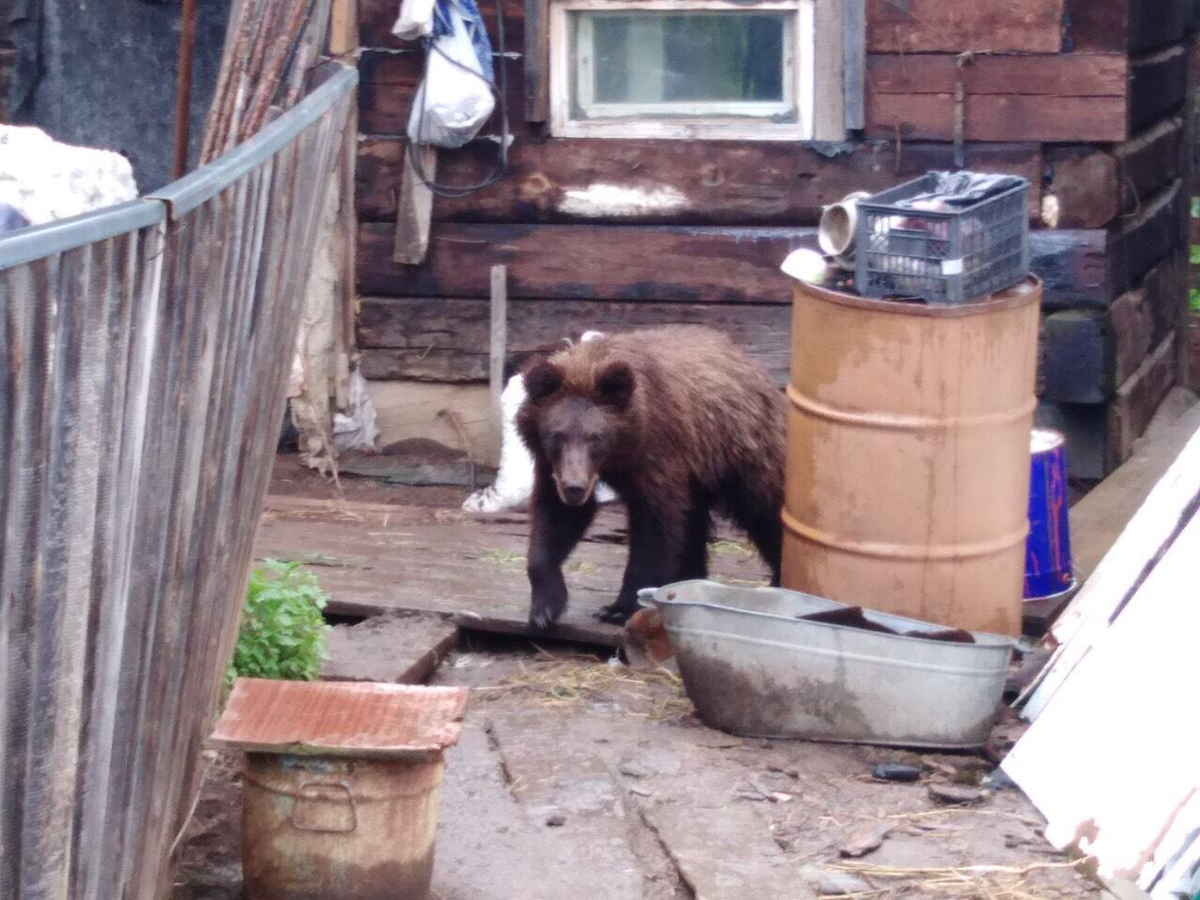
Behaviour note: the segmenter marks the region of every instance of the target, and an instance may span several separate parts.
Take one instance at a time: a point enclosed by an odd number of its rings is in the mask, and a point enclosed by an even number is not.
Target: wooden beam
[[[814,228],[737,228],[658,226],[434,224],[427,264],[419,267],[403,267],[391,262],[392,227],[379,222],[359,225],[359,293],[386,296],[487,298],[489,289],[488,266],[503,263],[509,267],[510,298],[524,299],[746,304],[791,303],[790,286],[778,267],[791,249],[816,245]],[[1043,304],[1050,309],[1078,307],[1106,308],[1115,297],[1112,255],[1117,253],[1105,229],[1032,231],[1030,237],[1032,266],[1044,283]]]
[[[1132,54],[1183,40],[1192,4],[1187,0],[1134,0],[1130,3],[1128,25],[1127,48]]]
[[[1180,177],[1183,160],[1183,120],[1175,117],[1163,121],[1131,140],[1114,149],[1113,155],[1118,165],[1118,181],[1120,192],[1119,209],[1122,214],[1136,214],[1155,192]]]
[[[932,52],[958,53],[967,50],[998,52],[1055,53],[1061,51],[1063,0],[1012,0],[1004,4],[952,2],[945,0],[867,0],[868,49],[873,52],[896,53]]]
[[[1053,143],[1116,142],[1126,138],[1126,103],[1123,97],[1060,97],[1020,95],[974,95],[967,98],[964,136],[966,141],[1000,141],[1005,139]],[[900,136],[905,139],[948,140],[954,137],[954,94],[892,95],[868,91],[868,137]]]
[[[359,251],[360,293],[409,296],[488,297],[490,265],[507,264],[511,297],[741,303],[766,300],[789,303],[790,287],[778,267],[790,251],[802,246],[815,246],[815,228],[709,228],[572,225],[470,225],[442,223],[434,226],[427,263],[419,267],[401,267],[391,261],[392,228],[371,223],[360,228]]]
[[[400,379],[457,383],[486,382],[489,375],[489,329],[488,302],[477,299],[364,297],[357,329],[364,374],[370,379]],[[779,385],[785,384],[789,373],[791,308],[782,304],[699,304],[522,300],[508,300],[507,345],[509,354],[530,351],[568,336],[577,339],[585,330],[618,331],[663,324],[701,324],[721,330],[767,368]]]
[[[1171,255],[1178,242],[1178,218],[1186,213],[1185,205],[1179,201],[1188,199],[1179,180],[1147,201],[1138,215],[1126,220],[1112,242],[1112,253],[1114,282],[1118,291],[1122,292],[1138,285],[1146,274],[1161,260]]]
[[[905,142],[898,149],[892,140],[864,142],[825,153],[801,144],[664,141],[608,141],[557,139],[549,141],[518,140],[511,149],[509,176],[466,199],[438,198],[435,220],[510,223],[614,222],[627,224],[764,225],[816,225],[823,207],[856,190],[878,191],[933,170],[953,167],[953,145]],[[394,140],[367,137],[360,142],[358,200],[361,217],[372,222],[396,220],[396,185],[402,176],[404,143]],[[1031,181],[1030,216],[1036,217],[1040,208],[1042,161],[1040,144],[968,144],[965,165],[974,169],[1017,174]],[[440,180],[453,184],[474,184],[490,169],[496,153],[493,142],[477,142],[461,150],[440,154]]]
[[[1152,125],[1165,116],[1175,112],[1183,105],[1187,94],[1188,78],[1188,62],[1186,50],[1181,46],[1175,46],[1133,62],[1130,71],[1129,106],[1129,134],[1133,135]]]
[[[1117,161],[1113,155],[1093,146],[1068,146],[1050,148],[1045,153],[1047,170],[1050,174],[1049,192],[1053,195],[1055,220],[1046,224],[1054,227],[1077,228],[1099,228],[1113,220],[1119,214],[1119,197],[1121,190]]]
[[[987,94],[1004,95],[1122,97],[1126,94],[1129,65],[1123,53],[1078,53],[1046,55],[977,55],[962,63],[959,57],[942,54],[892,55],[870,55],[867,60],[867,74],[872,92],[884,94],[930,94],[952,93],[960,80],[969,95]]]

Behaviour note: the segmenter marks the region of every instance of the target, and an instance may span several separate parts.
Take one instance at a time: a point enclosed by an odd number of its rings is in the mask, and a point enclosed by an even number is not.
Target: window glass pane
[[[784,44],[787,30],[788,13],[760,12],[616,13],[594,12],[580,14],[575,32],[577,53],[590,54],[591,102],[605,104],[648,104],[701,102],[782,102],[785,98]],[[579,74],[586,79],[586,68]]]

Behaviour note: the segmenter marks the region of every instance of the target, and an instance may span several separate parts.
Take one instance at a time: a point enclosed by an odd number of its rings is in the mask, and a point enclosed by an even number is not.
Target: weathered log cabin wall
[[[525,115],[527,94],[536,108],[539,85],[526,83],[524,58],[508,60],[510,125],[515,137],[507,178],[462,200],[435,199],[428,258],[417,267],[391,261],[410,100],[421,75],[422,53],[390,36],[395,0],[360,0],[361,74],[358,181],[360,314],[358,336],[367,378],[405,383],[388,397],[414,396],[415,383],[467,386],[487,379],[489,266],[509,266],[509,348],[525,349],[572,332],[664,322],[707,322],[726,329],[783,380],[788,367],[789,287],[777,267],[788,251],[811,241],[821,207],[856,189],[878,190],[935,168],[953,168],[958,147],[966,167],[1020,174],[1030,180],[1035,268],[1046,281],[1040,419],[1068,433],[1074,474],[1096,478],[1124,459],[1181,369],[1190,124],[1185,127],[1189,48],[1184,0],[990,0],[977,4],[922,0],[866,0],[864,127],[844,143],[559,139]],[[461,151],[440,153],[438,181],[469,184],[483,176],[495,154],[494,140],[478,140]],[[526,55],[525,0],[504,0],[507,51]],[[487,408],[475,400],[473,421],[481,428]],[[494,3],[484,0],[485,11],[494,40]],[[392,401],[382,403],[385,438]]]

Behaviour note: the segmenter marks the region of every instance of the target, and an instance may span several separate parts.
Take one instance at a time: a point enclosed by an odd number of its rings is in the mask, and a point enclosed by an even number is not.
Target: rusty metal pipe
[[[182,0],[178,71],[177,78],[173,178],[178,179],[186,174],[188,166],[188,152],[190,133],[190,110],[196,19],[196,0]]]

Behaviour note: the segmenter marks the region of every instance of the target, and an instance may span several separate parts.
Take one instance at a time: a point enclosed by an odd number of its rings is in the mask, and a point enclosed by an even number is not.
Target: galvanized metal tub
[[[798,281],[795,285],[781,583],[787,587],[849,603],[973,631],[1020,635],[1030,472],[1029,437],[1035,403],[1035,374],[1041,283],[1034,278],[983,301],[956,306],[936,306],[859,298]]]
[[[434,843],[443,766],[440,754],[430,759],[356,759],[249,752],[245,771],[243,858],[246,900],[422,900],[428,895],[433,869]]]
[[[998,712],[1014,640],[1006,636],[972,632],[975,643],[958,643],[883,633],[797,618],[813,613],[845,608],[844,604],[785,589],[732,587],[708,581],[688,581],[642,592],[641,599],[661,612],[687,692],[704,724],[739,735],[953,749],[975,748],[985,743]],[[930,632],[944,630],[941,626],[889,614],[866,611],[867,618],[895,630]]]

